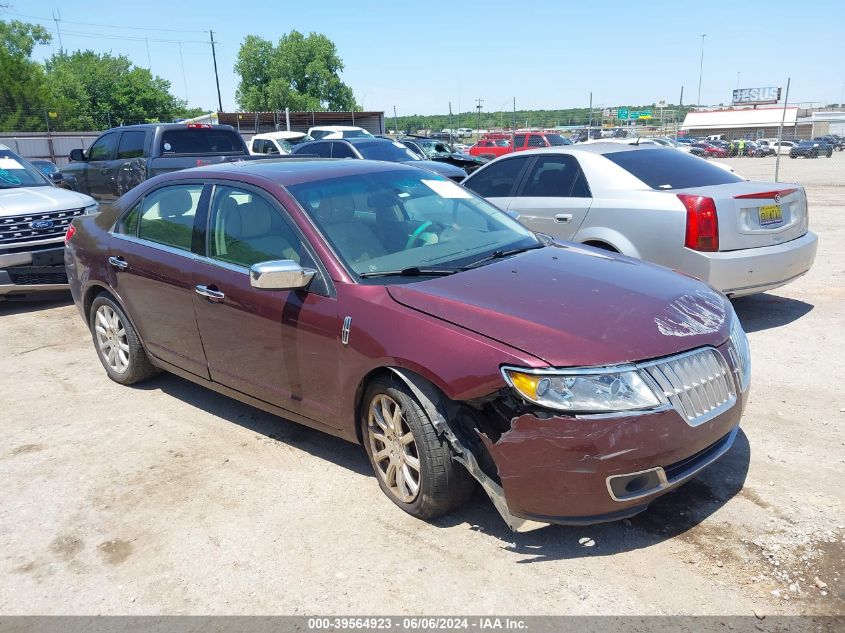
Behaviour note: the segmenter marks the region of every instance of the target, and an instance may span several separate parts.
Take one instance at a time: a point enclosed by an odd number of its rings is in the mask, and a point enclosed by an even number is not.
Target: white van
[[[312,140],[308,135],[302,132],[284,131],[276,131],[278,132],[264,133],[255,135],[251,140],[249,146],[250,155],[260,155],[289,154],[292,146],[305,141]]]
[[[371,133],[360,127],[354,126],[316,126],[309,129],[308,134],[314,140],[332,140],[345,138],[368,137],[373,137]]]

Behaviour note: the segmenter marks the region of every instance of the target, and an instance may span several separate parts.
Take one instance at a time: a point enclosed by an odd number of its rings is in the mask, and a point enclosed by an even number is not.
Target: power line
[[[186,44],[208,44],[209,40],[182,40],[158,38],[153,38],[137,36],[114,35],[110,35],[65,29],[60,33],[66,36],[70,35],[73,36],[126,41],[143,42],[152,42],[177,44],[181,43]],[[45,30],[53,33],[57,33],[56,29],[45,27]],[[215,41],[216,44],[220,44],[220,41]]]
[[[111,28],[115,29],[153,31],[181,33],[207,33],[203,30],[189,30],[166,28],[113,25],[66,20],[59,17],[63,22],[70,24],[74,24],[86,26],[93,26],[103,28]],[[53,21],[53,18],[48,18],[13,12],[7,12],[9,15],[48,22]]]

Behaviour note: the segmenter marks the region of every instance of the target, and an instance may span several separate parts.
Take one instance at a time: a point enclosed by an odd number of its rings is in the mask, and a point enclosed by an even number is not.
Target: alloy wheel
[[[385,483],[391,494],[404,503],[411,503],[418,497],[420,489],[421,468],[417,444],[404,416],[401,406],[392,398],[384,394],[377,394],[371,401],[368,413],[368,427],[369,444],[373,462],[379,476]]]
[[[95,333],[99,352],[106,363],[111,369],[120,374],[124,373],[128,370],[130,361],[129,346],[126,329],[117,313],[108,305],[102,305],[97,308],[95,319]]]

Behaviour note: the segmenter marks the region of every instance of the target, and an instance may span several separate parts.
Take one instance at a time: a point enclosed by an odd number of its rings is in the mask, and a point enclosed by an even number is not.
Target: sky
[[[172,92],[192,105],[216,111],[217,99],[208,30],[214,30],[223,109],[236,110],[237,77],[233,69],[240,43],[249,34],[275,41],[291,30],[322,33],[334,42],[345,67],[341,75],[365,110],[384,110],[392,117],[394,105],[399,115],[447,113],[450,100],[453,111],[472,112],[479,97],[484,111],[511,110],[515,96],[518,109],[551,109],[588,106],[591,91],[594,106],[647,105],[663,99],[676,104],[683,86],[684,104],[697,102],[703,37],[704,45],[701,103],[730,103],[732,89],[784,85],[791,76],[790,103],[838,104],[845,96],[845,37],[845,4],[842,0],[694,1],[674,0],[578,2],[555,0],[414,1],[252,0],[148,0],[138,3],[91,0],[70,3],[57,0],[3,0],[0,19],[17,19],[45,25],[53,35],[53,44],[38,46],[33,56],[41,61],[59,50],[57,27],[51,16],[60,14],[61,39],[65,50],[87,49],[123,55],[171,82]]]

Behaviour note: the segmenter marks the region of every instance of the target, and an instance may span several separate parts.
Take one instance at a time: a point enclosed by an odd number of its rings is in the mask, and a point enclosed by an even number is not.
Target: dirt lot
[[[806,185],[811,207],[811,228],[821,236],[819,254],[811,274],[784,288],[734,303],[750,336],[754,366],[751,398],[737,444],[721,462],[632,521],[584,528],[551,527],[523,535],[511,535],[481,493],[462,511],[429,525],[403,515],[380,491],[360,448],[270,416],[167,374],[135,389],[110,383],[97,360],[87,330],[70,302],[0,304],[0,410],[4,428],[0,445],[0,614],[148,614],[161,613],[302,614],[493,613],[540,614],[735,614],[843,613],[845,574],[843,561],[845,442],[845,396],[839,388],[845,352],[845,152],[828,159],[782,161],[782,178]],[[739,174],[772,179],[774,159],[731,159]],[[579,545],[582,537],[593,539],[593,547]]]

